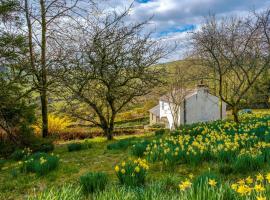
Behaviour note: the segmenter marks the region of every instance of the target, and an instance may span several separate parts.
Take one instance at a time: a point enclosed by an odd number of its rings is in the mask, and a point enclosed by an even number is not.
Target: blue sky
[[[139,21],[151,18],[150,24],[147,28],[155,31],[155,37],[170,42],[176,41],[178,42],[187,40],[188,34],[191,31],[195,31],[199,29],[204,20],[204,17],[213,12],[218,18],[229,16],[246,16],[250,10],[256,10],[258,11],[270,7],[270,0],[134,0],[108,0],[105,4],[109,7],[120,10],[129,6],[133,2],[133,7],[130,14],[130,22]],[[183,49],[179,49],[180,50],[174,54],[182,56]],[[175,57],[169,59],[175,60],[179,58]]]

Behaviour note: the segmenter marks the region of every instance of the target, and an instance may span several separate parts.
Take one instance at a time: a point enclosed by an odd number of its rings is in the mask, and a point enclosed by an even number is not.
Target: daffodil
[[[120,170],[118,165],[115,166],[115,171],[118,172],[120,171],[118,170]]]
[[[213,187],[215,187],[217,183],[214,179],[209,179],[209,180],[208,184]]]
[[[139,173],[140,171],[140,167],[136,166],[138,167],[135,167],[135,172]]]
[[[238,193],[242,196],[249,195],[251,193],[252,189],[246,185],[240,185],[237,190],[237,194]]]
[[[266,200],[266,197],[259,195],[261,196],[257,196],[256,199],[257,200]]]
[[[270,174],[269,172],[266,176],[266,178],[269,184],[270,182]]]
[[[179,185],[180,190],[184,191],[185,190],[191,187],[192,183],[188,180],[184,180],[186,181],[182,181]]]
[[[252,184],[253,182],[253,180],[249,175],[246,179],[246,183],[248,184]]]
[[[231,185],[231,188],[236,191],[238,187],[238,185],[234,183],[234,184]]]
[[[262,182],[264,179],[263,175],[259,173],[256,177],[257,181]]]
[[[261,184],[257,184],[254,186],[254,190],[257,192],[261,192],[265,191],[265,189]]]

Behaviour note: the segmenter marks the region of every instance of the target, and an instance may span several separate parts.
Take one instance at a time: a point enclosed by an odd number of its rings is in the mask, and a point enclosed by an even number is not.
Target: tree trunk
[[[48,107],[47,103],[48,105],[47,98],[47,92],[48,91],[44,90],[40,92],[41,105],[42,113],[42,134],[43,138],[47,137],[48,135]]]
[[[239,109],[237,107],[233,107],[232,110],[232,114],[234,118],[234,121],[237,123],[239,123],[239,119],[238,114]]]
[[[108,140],[113,140],[113,129],[109,128],[106,130],[104,130],[104,131],[106,135]]]
[[[223,118],[223,102],[221,98],[220,99],[220,106],[219,104],[220,110],[220,120],[224,119]]]
[[[44,0],[40,0],[41,14],[41,93],[41,98],[42,116],[42,120],[43,124],[42,125],[42,135],[43,137],[47,137],[48,135],[48,109],[47,90],[47,80],[46,53],[46,33],[47,29],[46,14],[45,4]]]

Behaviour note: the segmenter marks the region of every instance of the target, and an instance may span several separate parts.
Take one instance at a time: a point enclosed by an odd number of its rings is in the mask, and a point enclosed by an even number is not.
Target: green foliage
[[[5,160],[0,159],[0,171],[1,171],[5,163]]]
[[[54,187],[39,194],[35,194],[34,196],[28,197],[28,200],[80,200],[84,199],[81,193],[81,189],[77,187],[75,187],[71,185],[65,185],[65,186],[58,188],[59,187]]]
[[[220,180],[220,179],[218,175],[210,171],[207,171],[203,173],[197,177],[196,178],[193,183],[194,184],[194,188],[200,188],[200,185],[202,185],[206,183],[208,184],[208,182],[211,178],[212,179],[218,182],[219,184]]]
[[[131,144],[131,141],[135,138],[127,138],[129,139],[124,139],[118,140],[118,141],[107,145],[107,149],[110,150],[124,150],[128,148]]]
[[[235,161],[236,157],[237,156],[235,151],[226,150],[228,151],[226,151],[223,150],[219,151],[217,155],[217,159],[219,162],[226,163],[231,163]]]
[[[16,169],[12,169],[10,172],[11,177],[13,178],[17,178],[19,174],[19,171]]]
[[[9,141],[1,141],[0,139],[0,156],[2,156],[6,158],[7,158],[15,151],[17,147],[13,142]]]
[[[48,153],[53,151],[54,150],[54,146],[53,143],[49,142],[47,143],[41,144],[39,148],[36,149],[36,151],[41,152]]]
[[[173,174],[168,174],[170,175],[163,176],[159,182],[163,185],[163,190],[168,191],[178,191],[179,189],[179,178]]]
[[[261,169],[262,168],[264,164],[264,160],[263,156],[259,155],[260,156],[255,156],[244,154],[239,156],[238,156],[236,160],[233,164],[232,166],[235,172],[240,173],[245,173],[243,174],[249,173],[253,171],[257,171]]]
[[[108,183],[108,178],[107,174],[103,173],[104,172],[100,172],[94,173],[96,172],[90,172],[80,177],[80,183],[82,187],[83,192],[87,194],[87,193],[91,193],[104,190],[106,186]]]
[[[223,164],[224,163],[220,164],[219,163],[219,168],[218,169],[219,173],[225,175],[226,176],[232,173],[233,173],[233,169],[231,165]]]
[[[83,147],[81,143],[70,143],[72,144],[68,144],[67,147],[69,152],[75,151],[79,151],[82,150],[82,146]]]
[[[115,171],[120,183],[120,184],[134,187],[135,186],[141,186],[145,184],[146,174],[147,176],[147,171],[149,168],[149,167],[146,161],[139,158],[139,159],[132,161],[133,160],[129,160],[126,162],[122,162],[120,166],[116,165],[115,167]]]
[[[92,145],[90,141],[89,140],[85,140],[83,145],[85,149],[86,148],[88,149],[93,147],[92,146]]]
[[[134,144],[131,149],[131,154],[134,156],[139,157],[143,157],[144,155],[144,153],[148,145],[149,144],[151,143],[147,140],[143,140],[145,141],[141,141]]]
[[[92,148],[92,144],[87,140],[86,139],[84,143],[72,143],[67,145],[67,147],[69,152],[76,151],[80,151],[80,150]]]
[[[33,105],[28,105],[23,102],[17,101],[19,102],[13,102],[9,104],[5,105],[0,104],[0,123],[4,122],[6,124],[12,129],[7,129],[4,133],[6,137],[6,141],[0,141],[0,155],[7,157],[8,156],[13,153],[16,149],[20,148],[22,149],[26,147],[30,147],[34,144],[37,139],[34,135],[31,126],[35,120],[34,108],[36,107]],[[0,96],[0,102],[1,100],[1,94]],[[13,130],[9,132],[8,130]]]
[[[1,0],[0,9],[0,17],[8,17],[10,14],[19,9],[19,2],[15,0],[3,0],[2,2]]]
[[[11,155],[11,159],[12,159],[16,161],[17,161],[21,160],[25,158],[31,154],[31,150],[28,148],[26,148],[22,150],[21,149],[15,150]]]
[[[35,153],[22,163],[21,170],[23,172],[27,173],[32,172],[37,174],[40,176],[48,174],[50,171],[54,170],[58,167],[59,163],[59,158],[56,156],[45,153]]]
[[[165,124],[163,123],[157,123],[155,124],[154,124],[150,127],[155,128],[159,128],[157,129],[165,128]]]
[[[164,129],[160,129],[155,131],[155,136],[161,136],[165,134],[166,130]]]

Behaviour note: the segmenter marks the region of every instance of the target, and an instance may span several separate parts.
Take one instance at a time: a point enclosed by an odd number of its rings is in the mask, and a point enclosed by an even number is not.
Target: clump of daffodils
[[[124,161],[115,166],[115,171],[120,183],[123,184],[131,186],[136,186],[143,185],[145,182],[145,180],[149,166],[146,160],[144,159],[139,159],[141,158],[133,160],[129,159],[128,161]]]
[[[247,178],[238,180],[236,183],[231,184],[231,189],[237,194],[243,197],[247,197],[252,195],[253,194],[255,195],[257,200],[266,200],[265,191],[266,191],[266,187],[269,185],[270,181],[270,173],[264,175],[260,173],[259,172],[256,176],[256,177],[253,178],[249,176]]]
[[[179,185],[179,189],[182,191],[184,191],[190,188],[191,188],[192,184],[190,180],[189,179],[185,179],[187,180],[181,182]]]
[[[240,124],[228,121],[224,122],[202,123],[192,127],[181,130],[183,134],[177,135],[170,135],[164,138],[153,140],[146,148],[144,154],[149,161],[153,162],[158,161],[162,161],[166,168],[175,166],[180,163],[184,163],[196,165],[206,160],[209,161],[209,159],[217,160],[221,162],[230,162],[234,159],[240,159],[241,156],[245,156],[252,157],[249,159],[256,159],[264,156],[265,149],[270,148],[270,143],[267,141],[261,141],[256,133],[262,129],[266,134],[269,129],[268,125],[267,118],[263,117],[253,120],[247,120]],[[231,155],[226,157],[222,155]]]

